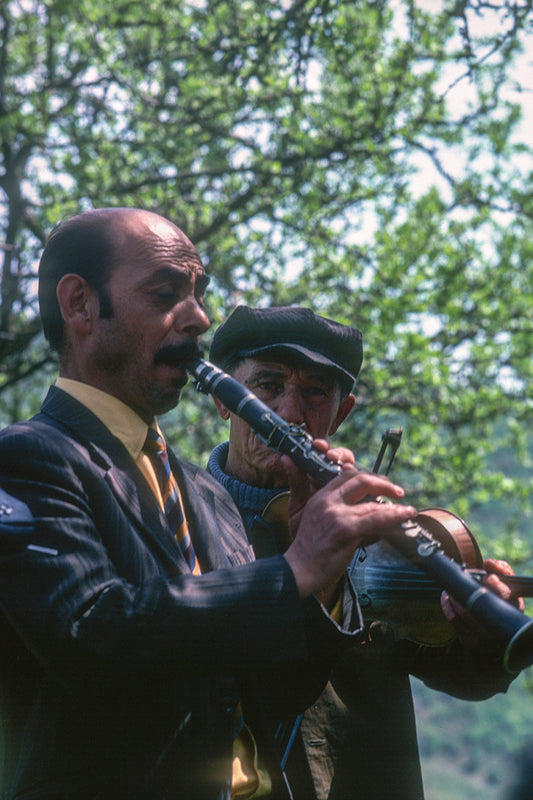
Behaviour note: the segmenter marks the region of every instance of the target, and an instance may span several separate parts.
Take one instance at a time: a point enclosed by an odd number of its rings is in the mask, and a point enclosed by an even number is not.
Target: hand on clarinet
[[[343,462],[343,473],[318,490],[310,478],[301,472],[287,456],[284,463],[289,478],[291,495],[289,513],[291,529],[294,533],[293,541],[284,554],[293,572],[302,597],[327,591],[335,586],[349,564],[357,548],[368,545],[380,538],[383,529],[404,521],[416,515],[415,508],[395,503],[377,503],[373,498],[383,496],[395,501],[403,499],[404,490],[385,477],[355,469],[353,454],[344,448],[332,448],[325,451],[329,459]]]

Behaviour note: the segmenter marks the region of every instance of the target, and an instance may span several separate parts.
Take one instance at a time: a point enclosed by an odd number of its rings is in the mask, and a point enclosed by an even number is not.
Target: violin
[[[440,604],[441,587],[387,541],[383,539],[374,544],[357,550],[349,568],[349,574],[357,594],[365,622],[381,621],[388,625],[396,639],[407,639],[420,644],[437,646],[446,644],[454,638],[455,632],[443,614]],[[445,554],[467,570],[470,575],[481,582],[487,573],[483,569],[483,557],[473,534],[464,521],[452,512],[442,508],[427,508],[417,514],[417,522],[439,542]],[[519,597],[533,597],[533,577],[498,575],[499,579],[511,588]]]
[[[451,642],[455,635],[454,629],[446,619],[440,605],[441,587],[384,538],[371,545],[358,549],[348,569],[349,576],[356,590],[364,621],[385,623],[396,640],[405,639],[424,645],[441,646]],[[451,511],[441,508],[427,508],[417,514],[417,521],[440,543],[445,554],[462,566],[480,582],[487,574],[483,567],[482,553],[472,532],[463,520]],[[288,531],[288,511],[289,491],[278,494],[268,503],[261,516],[275,536],[278,552],[283,552],[291,541]],[[519,597],[533,597],[533,577],[498,575],[499,579],[511,588]]]

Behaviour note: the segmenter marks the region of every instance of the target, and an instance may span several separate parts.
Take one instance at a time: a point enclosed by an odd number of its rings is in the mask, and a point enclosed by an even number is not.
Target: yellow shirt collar
[[[124,445],[133,458],[137,460],[144,444],[149,426],[128,406],[113,396],[90,385],[75,380],[59,377],[56,382],[56,386],[66,392],[87,407],[91,412],[95,414]]]

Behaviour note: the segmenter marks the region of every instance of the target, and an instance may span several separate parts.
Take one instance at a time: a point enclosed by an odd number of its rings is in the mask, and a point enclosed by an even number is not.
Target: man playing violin
[[[295,800],[422,800],[423,792],[409,675],[418,677],[431,687],[464,699],[480,700],[506,690],[511,680],[485,631],[444,591],[441,598],[442,612],[458,634],[446,646],[426,647],[406,639],[395,640],[386,624],[367,625],[365,639],[345,652],[334,666],[326,688],[316,703],[288,730],[297,733],[290,750],[283,745],[281,752]],[[356,404],[352,390],[363,361],[362,337],[358,330],[315,315],[310,309],[297,307],[255,309],[239,305],[214,335],[209,360],[230,374],[288,422],[304,428],[314,439],[325,440],[334,434]],[[286,501],[288,484],[284,460],[255,436],[249,426],[214,397],[219,415],[230,420],[230,440],[217,446],[210,456],[208,470],[231,494],[239,508],[256,557],[266,557],[289,546],[290,540],[278,509]],[[522,604],[497,576],[513,573],[506,562],[485,560],[486,583],[493,592],[523,608]],[[341,448],[338,456],[353,463],[353,455]]]

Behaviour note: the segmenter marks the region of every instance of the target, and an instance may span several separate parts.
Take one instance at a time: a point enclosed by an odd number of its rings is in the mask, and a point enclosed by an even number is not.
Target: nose
[[[194,296],[192,295],[177,306],[175,312],[175,329],[181,334],[185,334],[196,337],[207,331],[210,326],[210,321],[205,311]]]
[[[285,387],[283,394],[279,395],[276,401],[274,410],[287,422],[297,424],[301,424],[305,422],[305,413],[303,399],[299,387],[290,385]]]

